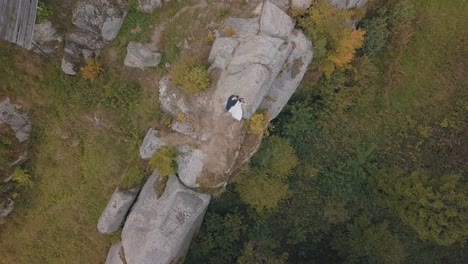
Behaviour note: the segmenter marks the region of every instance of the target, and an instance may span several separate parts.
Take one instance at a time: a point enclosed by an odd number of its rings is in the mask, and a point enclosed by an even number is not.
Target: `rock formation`
[[[170,176],[168,180],[164,193],[159,198],[156,192],[157,184],[162,184],[161,178],[157,172],[154,172],[148,179],[143,188],[125,223],[122,233],[122,240],[120,250],[118,245],[110,250],[107,263],[118,263],[119,256],[124,256],[125,262],[129,264],[162,263],[166,264],[177,260],[186,254],[193,234],[201,225],[206,210],[210,200],[210,195],[198,193],[191,190],[181,184],[176,176]],[[113,262],[109,261],[111,258]]]
[[[35,25],[34,29],[33,38],[33,43],[37,46],[33,46],[33,51],[40,53],[44,52],[48,54],[57,50],[60,46],[63,41],[63,38],[57,31],[53,26],[51,22],[47,20]]]
[[[140,156],[144,159],[148,159],[163,145],[177,147],[179,154],[177,158],[178,168],[177,175],[169,176],[164,193],[158,193],[165,182],[156,171],[147,180],[125,221],[122,233],[122,241],[110,249],[106,263],[170,263],[185,255],[194,231],[200,226],[210,199],[209,195],[196,192],[188,188],[212,189],[226,186],[230,176],[238,171],[258,149],[262,136],[249,133],[243,124],[233,119],[224,109],[227,98],[234,93],[248,101],[243,110],[243,118],[247,120],[260,111],[265,113],[269,120],[275,118],[288,101],[302,79],[312,57],[311,44],[300,30],[295,29],[292,19],[283,11],[289,7],[289,1],[264,1],[259,12],[259,16],[247,19],[230,18],[225,21],[224,28],[230,28],[235,34],[219,34],[213,44],[209,59],[211,76],[215,78],[211,88],[196,96],[190,95],[173,85],[169,76],[162,77],[159,84],[159,98],[162,109],[172,116],[174,121],[171,125],[172,132],[159,132],[153,129],[149,130],[140,149]],[[157,3],[162,1],[140,1],[140,8],[142,3]]]
[[[139,189],[140,188],[136,188],[128,190],[122,190],[117,188],[112,195],[98,222],[97,227],[100,233],[111,234],[118,230],[123,224],[129,210],[133,204],[138,195]]]
[[[329,0],[330,4],[340,8],[350,9],[353,8],[360,8],[364,6],[367,2],[367,0]]]
[[[75,75],[80,66],[82,66],[86,60],[92,57],[98,56],[106,44],[115,39],[122,25],[126,12],[126,2],[122,0],[79,0],[76,4],[72,14],[72,23],[75,27],[66,34],[65,54],[62,60],[62,69],[66,74]]]
[[[26,113],[23,113],[20,105],[11,102],[10,98],[7,97],[0,100],[0,134],[1,140],[0,159],[0,219],[6,217],[14,208],[14,201],[11,197],[14,190],[15,183],[12,180],[12,176],[15,169],[27,160],[27,142],[30,136],[32,128],[30,121]]]
[[[148,44],[138,43],[134,42],[130,42],[127,47],[127,53],[126,57],[124,61],[124,65],[130,67],[136,67],[142,69],[149,67],[155,67],[160,63],[161,59],[161,54],[156,52],[155,49]]]

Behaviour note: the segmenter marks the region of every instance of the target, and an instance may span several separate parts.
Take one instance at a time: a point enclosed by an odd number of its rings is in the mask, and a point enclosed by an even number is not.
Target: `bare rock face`
[[[269,35],[273,37],[286,38],[290,33],[294,26],[292,19],[282,10],[277,6],[269,1],[264,1],[263,8],[260,19],[260,31]]]
[[[40,53],[42,52],[49,53],[53,52],[59,48],[63,40],[62,36],[61,36],[53,26],[51,22],[46,20],[34,26],[33,40],[34,44],[40,48],[38,50],[34,45],[33,50],[36,52]]]
[[[306,9],[310,7],[312,3],[312,0],[291,0],[291,7],[293,8]]]
[[[79,67],[84,64],[85,59],[99,55],[102,49],[111,41],[115,39],[122,25],[127,12],[125,0],[79,0],[74,7],[72,14],[72,23],[75,27],[68,32],[66,36],[65,53],[62,62],[62,69],[66,74],[75,75]]]
[[[142,43],[130,42],[127,47],[127,53],[126,57],[124,61],[124,65],[130,67],[136,67],[142,69],[149,67],[155,67],[160,63],[161,59],[161,54],[156,52],[153,47]]]
[[[150,159],[153,154],[161,147],[165,145],[165,143],[159,138],[157,136],[158,131],[153,129],[154,128],[150,128],[147,133],[141,146],[139,150],[141,159]]]
[[[130,208],[134,202],[138,195],[139,189],[140,188],[136,188],[128,190],[122,190],[117,188],[114,192],[100,218],[97,225],[97,229],[102,233],[107,234],[111,234],[118,230],[123,224]]]
[[[347,9],[356,8],[360,8],[364,6],[367,2],[367,0],[329,0],[330,4],[335,6],[339,8]]]
[[[260,108],[262,109],[266,109],[271,119],[275,118],[286,104],[298,86],[306,71],[307,65],[311,62],[313,55],[311,48],[311,43],[301,31],[295,30],[289,37],[289,41],[293,44],[293,48],[281,70],[262,102]]]
[[[6,123],[12,128],[15,133],[16,137],[20,142],[24,142],[29,138],[32,128],[29,119],[26,114],[20,113],[21,106],[16,104],[12,104],[9,97],[0,102],[0,123]]]
[[[125,264],[124,259],[125,261],[122,249],[122,243],[120,242],[118,242],[111,247],[108,253],[105,264]]]
[[[167,264],[177,260],[185,255],[188,249],[194,231],[200,227],[206,210],[210,200],[210,195],[197,193],[187,188],[181,184],[176,176],[170,176],[167,182],[166,188],[162,196],[158,198],[155,192],[156,187],[160,183],[158,173],[156,172],[150,176],[143,188],[125,223],[122,233],[122,245],[126,263],[129,264]]]
[[[203,168],[203,161],[204,155],[202,151],[198,149],[192,148],[189,146],[186,145],[179,147],[179,154],[177,158],[177,163],[181,165],[178,166],[178,174],[180,179],[185,186],[192,188],[201,187],[197,180],[202,174]]]
[[[138,3],[138,10],[145,13],[151,13],[157,8],[161,6],[163,2],[163,0],[139,0]]]

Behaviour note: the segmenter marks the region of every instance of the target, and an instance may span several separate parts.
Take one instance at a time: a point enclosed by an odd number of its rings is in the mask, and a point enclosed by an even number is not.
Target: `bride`
[[[243,114],[242,105],[246,103],[245,102],[243,98],[239,98],[234,106],[231,107],[228,112],[231,113],[232,117],[237,120],[240,121],[242,118]]]

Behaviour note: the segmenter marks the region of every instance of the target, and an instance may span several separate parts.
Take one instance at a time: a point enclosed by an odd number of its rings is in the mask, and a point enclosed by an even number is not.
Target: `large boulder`
[[[117,188],[112,195],[97,224],[97,229],[102,233],[107,234],[111,234],[118,230],[123,224],[129,210],[133,204],[138,195],[139,189],[140,188],[136,188],[128,190],[122,190]]]
[[[110,248],[106,259],[105,264],[124,264],[126,263],[124,257],[122,247],[122,243],[120,242],[117,243],[111,246],[111,248]]]
[[[367,0],[329,0],[330,4],[339,8],[347,9],[356,8],[360,8],[364,6],[367,2]]]
[[[265,33],[269,35],[274,37],[285,38],[289,35],[294,26],[292,19],[282,10],[277,6],[269,1],[264,1],[263,8],[260,19],[260,32]]]
[[[71,17],[71,21],[74,26],[66,35],[65,53],[62,62],[62,69],[66,74],[75,75],[80,66],[82,66],[87,58],[98,56],[103,48],[110,42],[115,39],[122,25],[127,12],[127,5],[125,0],[79,0],[74,6]]]
[[[4,123],[8,124],[15,133],[16,138],[21,142],[25,141],[29,138],[32,128],[29,119],[25,113],[21,113],[21,105],[11,103],[10,98],[7,97],[0,102],[0,123]]]
[[[149,177],[142,190],[125,223],[122,233],[122,244],[126,262],[128,264],[168,264],[179,259],[186,254],[194,232],[200,227],[206,210],[210,200],[210,195],[206,194],[197,193],[189,189],[181,184],[176,176],[170,176],[167,182],[164,193],[159,198],[156,192],[157,186],[161,183],[159,174],[156,172]]]
[[[126,57],[124,61],[124,65],[130,67],[136,67],[142,69],[149,67],[155,67],[160,63],[161,59],[161,54],[156,52],[153,47],[147,44],[140,43],[134,42],[130,42],[127,47],[127,53]]]
[[[44,52],[46,53],[50,53],[58,49],[63,40],[62,36],[59,34],[50,21],[46,20],[34,26],[33,41],[35,45],[33,48],[34,51],[40,53]]]
[[[173,115],[173,116],[177,116],[181,113],[187,115],[190,111],[184,98],[180,91],[173,89],[172,85],[168,77],[163,77],[159,83],[159,100],[161,104],[162,109],[167,112]]]
[[[165,144],[157,135],[158,131],[152,128],[150,128],[147,133],[139,150],[140,156],[143,159],[150,159],[155,152],[161,147],[165,145]]]
[[[312,2],[312,0],[291,0],[291,6],[292,8],[303,9],[307,9],[311,6]]]
[[[236,18],[229,18],[224,21],[225,28],[232,28],[236,31],[235,35],[242,38],[251,36],[256,35],[258,34],[260,26],[260,22],[259,17],[255,17],[255,18],[248,19]],[[214,44],[212,49],[215,48]]]
[[[197,180],[202,174],[203,168],[203,161],[204,155],[202,151],[198,149],[189,147],[191,146],[183,145],[185,146],[180,146],[178,150],[179,152],[177,159],[178,169],[178,175],[180,179],[184,185],[191,188],[195,188],[200,186]]]
[[[263,101],[260,107],[262,109],[266,109],[269,114],[270,120],[276,117],[289,100],[301,81],[313,56],[311,43],[301,31],[296,30],[290,35],[289,40],[293,47],[292,51],[289,55],[280,73],[274,81]]]

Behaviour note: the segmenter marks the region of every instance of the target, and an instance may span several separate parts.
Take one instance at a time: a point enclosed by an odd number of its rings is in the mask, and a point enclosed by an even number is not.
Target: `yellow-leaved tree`
[[[356,10],[349,10],[337,8],[331,5],[327,2],[323,0],[317,0],[303,17],[299,19],[299,23],[303,28],[307,36],[310,37],[314,46],[314,59],[313,66],[326,74],[326,76],[330,76],[335,70],[342,70],[347,68],[354,57],[356,50],[360,48],[363,44],[365,31],[354,28],[354,21],[358,20],[361,14]]]

